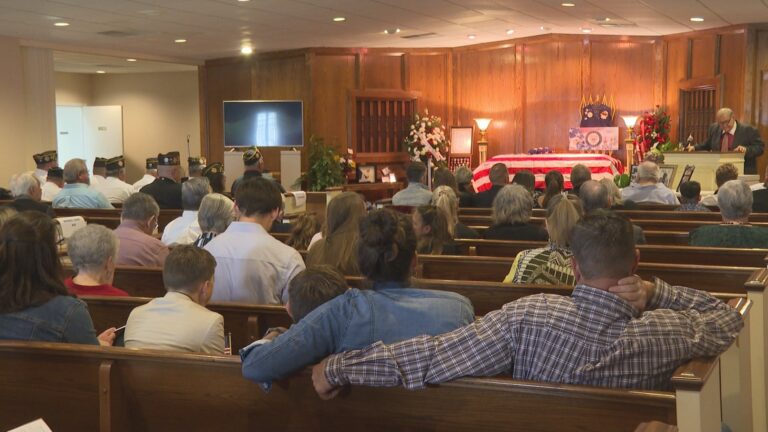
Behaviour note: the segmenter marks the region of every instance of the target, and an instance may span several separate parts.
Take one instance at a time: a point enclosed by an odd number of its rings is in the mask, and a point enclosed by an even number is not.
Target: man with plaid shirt
[[[332,355],[313,369],[313,382],[321,398],[333,398],[342,385],[398,386],[415,389],[465,376],[491,376],[506,372],[516,379],[621,388],[648,389],[668,389],[670,376],[679,365],[694,357],[717,355],[727,350],[744,324],[738,312],[703,291],[670,285],[660,280],[645,282],[634,275],[640,255],[635,248],[631,223],[623,217],[614,215],[585,216],[573,229],[569,242],[574,253],[573,268],[578,283],[570,297],[542,294],[529,296],[510,303],[465,327],[435,337],[421,336],[391,345],[377,343],[363,349]]]

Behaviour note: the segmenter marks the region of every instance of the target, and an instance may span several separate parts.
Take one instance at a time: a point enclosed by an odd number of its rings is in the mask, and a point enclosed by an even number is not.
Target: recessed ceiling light
[[[545,31],[549,31],[550,29],[550,28],[545,26],[541,26],[540,29],[540,30]]]
[[[126,61],[131,62],[135,62],[138,60],[134,58],[127,58]]]
[[[238,2],[247,2],[251,0],[249,0],[238,0]]]
[[[387,29],[383,32],[386,34],[393,34],[400,33],[401,30],[398,28],[394,28],[396,29]]]
[[[175,39],[174,42],[177,43],[185,43],[188,41],[185,39]]]
[[[566,7],[575,7],[575,3],[567,2],[563,2],[565,3],[561,3],[561,6]]]
[[[704,20],[704,18],[700,17],[693,17],[689,19],[691,20],[689,21],[694,22],[703,22]]]
[[[611,21],[611,18],[607,17],[602,17],[604,18],[596,18],[596,21],[603,22],[607,22]]]
[[[582,27],[581,30],[584,33],[590,33],[592,32],[592,28],[586,27]]]
[[[471,34],[467,35],[467,38],[471,40],[472,40],[476,39],[476,35],[474,34]]]
[[[243,46],[241,49],[241,53],[247,55],[249,55],[253,53],[253,48],[249,46]]]
[[[335,22],[342,22],[346,21],[346,18],[344,17],[334,17],[333,20]]]
[[[104,74],[107,72],[103,70],[97,70],[96,73],[99,74]]]
[[[507,36],[508,35],[512,35],[514,33],[514,29],[510,29],[506,31]]]
[[[57,22],[53,24],[55,25],[53,26],[60,27],[66,27],[70,25],[68,22]]]

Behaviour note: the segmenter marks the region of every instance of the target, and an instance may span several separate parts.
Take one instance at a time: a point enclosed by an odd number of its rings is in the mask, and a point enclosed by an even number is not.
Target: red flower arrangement
[[[648,152],[654,150],[660,152],[669,150],[671,146],[669,139],[670,123],[670,116],[657,104],[656,109],[652,114],[647,112],[643,114],[634,129],[636,135],[635,146],[639,157],[638,160],[643,160],[643,156]]]

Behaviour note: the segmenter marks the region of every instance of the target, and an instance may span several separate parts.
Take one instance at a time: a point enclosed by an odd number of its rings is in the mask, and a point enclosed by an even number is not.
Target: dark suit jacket
[[[741,145],[746,148],[744,168],[744,174],[757,174],[756,158],[764,152],[764,144],[757,130],[750,125],[737,122],[737,125],[732,145],[732,150]],[[707,140],[703,143],[694,146],[696,150],[707,150],[719,152],[721,148],[722,131],[716,122],[709,127]]]
[[[472,207],[479,208],[488,208],[492,207],[493,201],[498,193],[505,185],[493,185],[490,189],[476,194],[472,197]]]
[[[752,212],[762,212],[760,213],[768,212],[768,189],[762,189],[753,191],[753,201]]]
[[[20,196],[13,201],[9,206],[15,208],[18,212],[29,211],[37,211],[45,214],[50,217],[54,217],[54,213],[50,205],[40,202],[36,201],[29,197],[25,196]]]
[[[181,183],[176,183],[174,180],[163,177],[158,177],[151,183],[141,188],[140,192],[145,193],[152,196],[158,204],[161,209],[182,209],[181,191],[182,187]]]

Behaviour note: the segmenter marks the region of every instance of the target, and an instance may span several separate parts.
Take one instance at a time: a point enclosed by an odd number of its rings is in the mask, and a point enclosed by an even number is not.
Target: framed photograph
[[[630,183],[635,183],[637,179],[637,175],[638,165],[632,165],[630,171]]]
[[[694,172],[695,168],[695,165],[686,165],[686,166],[678,184],[677,187],[676,191],[679,191],[682,183],[690,181]]]
[[[359,167],[360,173],[359,183],[374,183],[376,176],[376,170],[374,165],[365,165]]]
[[[667,165],[663,164],[659,165],[660,171],[660,177],[659,181],[667,187],[671,189],[671,185],[673,184],[677,168],[677,165]]]
[[[473,127],[471,126],[455,126],[450,128],[450,152],[452,156],[466,156],[471,155],[472,151]]]

